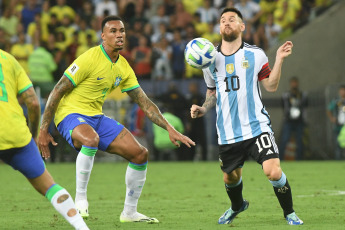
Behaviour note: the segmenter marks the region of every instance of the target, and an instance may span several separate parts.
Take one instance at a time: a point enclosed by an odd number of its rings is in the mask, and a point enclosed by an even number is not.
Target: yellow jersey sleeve
[[[125,71],[124,72],[128,74],[124,77],[124,81],[121,81],[121,83],[119,85],[121,92],[127,92],[134,89],[139,87],[139,84],[137,79],[133,70],[130,66],[126,59],[121,56],[119,57],[123,59],[124,60],[122,60],[124,64],[123,65],[125,69]],[[116,83],[115,81],[115,85],[116,87]]]
[[[32,136],[28,127],[26,121],[23,111],[17,99],[17,95],[22,93],[29,88],[32,87],[32,83],[22,67],[14,57],[4,51],[0,50],[0,128],[0,150],[23,147],[29,143]]]
[[[75,86],[79,85],[88,75],[90,75],[89,67],[91,63],[90,62],[90,57],[84,54],[77,58],[67,69],[64,73],[64,74],[72,83]]]

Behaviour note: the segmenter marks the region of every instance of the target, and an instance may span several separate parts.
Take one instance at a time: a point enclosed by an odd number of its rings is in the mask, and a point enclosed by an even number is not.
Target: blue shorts
[[[124,126],[118,122],[104,115],[89,116],[73,113],[68,115],[58,124],[57,128],[60,133],[72,147],[79,151],[80,149],[75,148],[71,135],[75,127],[82,124],[87,124],[91,126],[95,130],[99,136],[99,142],[98,149],[105,151],[112,142],[119,134],[123,130]]]
[[[14,148],[6,150],[0,150],[0,159],[4,161],[6,164],[10,165],[14,169],[19,171],[26,177],[30,179],[38,177],[42,175],[45,170],[45,165],[37,147],[33,139],[31,139],[30,143],[24,147],[18,148]]]

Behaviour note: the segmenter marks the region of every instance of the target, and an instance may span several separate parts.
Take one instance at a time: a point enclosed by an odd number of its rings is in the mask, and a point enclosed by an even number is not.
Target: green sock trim
[[[128,166],[133,169],[139,171],[143,171],[147,169],[147,166],[148,162],[147,162],[143,164],[136,164],[131,162],[130,161]]]
[[[56,193],[61,190],[64,189],[64,188],[57,184],[55,184],[51,186],[46,193],[45,196],[50,202],[51,200]]]
[[[80,153],[81,153],[88,156],[95,156],[96,153],[98,149],[97,147],[93,147],[85,146],[83,145],[80,151]]]

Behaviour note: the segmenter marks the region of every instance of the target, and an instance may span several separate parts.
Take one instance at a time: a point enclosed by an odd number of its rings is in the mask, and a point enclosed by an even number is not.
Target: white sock
[[[97,147],[91,147],[85,146],[83,145],[77,157],[76,162],[76,194],[75,201],[83,200],[87,200],[87,187],[92,169],[94,161],[94,157],[97,151]]]
[[[51,203],[58,212],[76,229],[89,229],[83,219],[77,211],[74,203],[69,193],[63,188],[59,185],[57,184],[53,184],[48,190],[45,196],[49,199]]]
[[[129,215],[133,214],[137,212],[137,208],[138,200],[141,194],[143,187],[145,183],[147,170],[147,162],[143,164],[140,165],[136,164],[130,162],[127,168],[126,175],[126,196],[125,201],[124,208],[123,212],[128,215]]]

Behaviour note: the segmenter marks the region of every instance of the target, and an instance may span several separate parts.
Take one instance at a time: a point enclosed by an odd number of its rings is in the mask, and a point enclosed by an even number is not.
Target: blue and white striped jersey
[[[261,93],[259,85],[259,81],[268,77],[271,71],[268,64],[268,59],[263,50],[255,46],[248,45],[247,43],[243,43],[239,50],[234,54],[227,56],[223,55],[220,50],[220,46],[218,47],[215,61],[210,67],[203,69],[204,77],[206,84],[209,89],[216,89],[217,105],[216,103],[217,119],[217,123],[218,143],[222,145],[234,143],[249,139],[257,136],[264,132],[273,132],[271,128],[269,116],[261,100]]]

